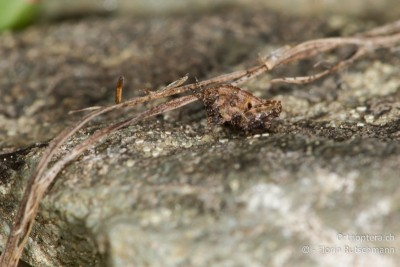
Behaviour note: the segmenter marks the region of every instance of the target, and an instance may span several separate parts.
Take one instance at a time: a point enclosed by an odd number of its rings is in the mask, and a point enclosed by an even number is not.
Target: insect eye
[[[250,109],[252,108],[252,105],[249,101],[247,104],[247,108]]]

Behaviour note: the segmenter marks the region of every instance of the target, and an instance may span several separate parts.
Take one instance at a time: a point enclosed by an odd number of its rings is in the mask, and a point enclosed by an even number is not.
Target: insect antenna
[[[194,77],[195,79],[194,87],[191,90],[192,94],[198,98],[198,99],[202,99],[203,93],[206,87],[207,86],[202,86],[202,85],[199,81],[197,77]]]

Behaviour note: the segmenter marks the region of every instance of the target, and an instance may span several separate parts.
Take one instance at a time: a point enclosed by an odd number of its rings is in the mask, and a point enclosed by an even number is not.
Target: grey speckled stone
[[[397,19],[400,13],[400,6],[397,0],[381,0],[377,1],[371,0],[337,0],[333,1],[321,0],[284,0],[276,1],[254,0],[201,0],[203,1],[189,0],[184,1],[176,0],[165,0],[161,2],[156,0],[82,0],[78,1],[64,0],[54,1],[46,0],[43,10],[45,15],[52,17],[64,17],[68,15],[73,15],[97,12],[99,13],[114,12],[130,15],[155,14],[159,14],[183,12],[202,10],[230,5],[235,5],[252,6],[258,8],[266,8],[288,14],[294,14],[307,16],[314,15],[327,15],[337,14],[363,17],[368,16],[376,17],[382,19]]]
[[[267,75],[244,86],[258,95],[282,100],[284,111],[270,132],[244,136],[220,128],[217,140],[206,134],[204,114],[201,105],[195,104],[124,129],[108,137],[66,168],[57,178],[41,205],[39,214],[23,258],[34,266],[366,266],[395,266],[400,259],[399,199],[400,147],[400,66],[398,58],[387,52],[380,52],[359,62],[347,70],[309,86],[282,86],[266,87]],[[346,33],[375,24],[369,21],[356,21],[344,28],[316,19],[292,18],[261,11],[230,8],[223,11],[210,11],[203,14],[130,19],[126,18],[95,18],[78,21],[61,22],[57,25],[34,27],[20,33],[0,36],[0,116],[1,146],[0,168],[0,250],[3,246],[25,183],[41,155],[48,140],[79,117],[65,115],[68,110],[94,105],[103,105],[111,102],[114,82],[121,73],[127,77],[126,98],[141,94],[137,89],[145,86],[154,88],[170,82],[186,73],[202,78],[242,68],[257,60],[258,53],[266,53],[284,44],[335,34]],[[131,115],[118,113],[103,117],[82,130],[61,149],[63,154],[95,130],[111,121]],[[349,234],[394,235],[395,241],[356,242],[351,238],[338,238],[338,233]],[[358,253],[344,250],[356,247],[388,247],[398,249],[395,253]],[[303,73],[304,64],[276,71],[275,75]],[[301,249],[307,245],[316,250],[304,254]],[[134,113],[143,110],[144,106],[135,108]]]

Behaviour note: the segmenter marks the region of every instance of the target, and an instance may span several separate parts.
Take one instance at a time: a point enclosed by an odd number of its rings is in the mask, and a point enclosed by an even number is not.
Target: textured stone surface
[[[95,12],[99,13],[114,12],[131,15],[150,14],[160,14],[204,10],[217,7],[224,7],[230,5],[241,5],[250,6],[258,8],[266,8],[287,14],[308,15],[327,15],[338,14],[363,17],[370,16],[383,20],[388,19],[396,19],[400,14],[400,6],[397,0],[351,0],[353,1],[341,0],[330,1],[324,0],[284,0],[276,1],[254,0],[201,0],[203,1],[189,0],[184,1],[176,0],[165,0],[161,2],[156,0],[82,0],[78,1],[62,0],[57,1],[45,0],[44,14],[51,17],[55,17],[91,13]]]
[[[42,204],[23,259],[35,266],[371,266],[395,266],[399,259],[399,200],[398,179],[400,156],[400,94],[399,59],[388,52],[380,52],[357,63],[348,70],[308,86],[267,86],[268,75],[244,86],[259,96],[282,100],[284,112],[269,132],[245,136],[220,128],[217,140],[206,134],[206,123],[201,105],[195,104],[124,129],[108,137],[69,166],[59,175]],[[67,111],[92,105],[102,105],[112,102],[114,81],[121,73],[127,77],[126,98],[140,95],[138,88],[149,87],[156,88],[188,73],[201,79],[248,66],[256,62],[259,53],[267,53],[284,44],[303,41],[311,38],[350,33],[374,25],[372,21],[354,21],[350,24],[336,17],[323,20],[286,17],[262,11],[229,8],[222,11],[208,11],[204,13],[152,18],[100,18],[61,22],[57,25],[34,27],[20,33],[0,36],[0,148],[0,250],[3,245],[25,183],[42,154],[47,141],[80,116],[67,116]],[[65,154],[90,133],[112,121],[131,115],[119,112],[99,119],[81,131],[62,148]],[[337,233],[393,235],[396,241],[357,242],[338,238]],[[385,254],[346,252],[345,247],[394,247],[398,252]],[[277,70],[275,74],[303,74],[306,65]],[[307,245],[317,250],[303,254],[302,248]],[[320,250],[337,247],[342,251],[334,253]],[[133,113],[147,108],[141,105]]]

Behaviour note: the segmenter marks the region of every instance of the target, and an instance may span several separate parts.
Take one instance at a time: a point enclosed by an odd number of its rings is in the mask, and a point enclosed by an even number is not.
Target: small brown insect
[[[271,127],[271,123],[274,118],[278,117],[282,109],[281,102],[276,100],[264,100],[256,97],[249,92],[241,89],[241,88],[230,85],[221,85],[219,86],[209,88],[198,94],[199,98],[203,101],[206,109],[207,118],[209,125],[223,124],[227,124],[236,128],[247,131],[258,129],[267,129]]]

